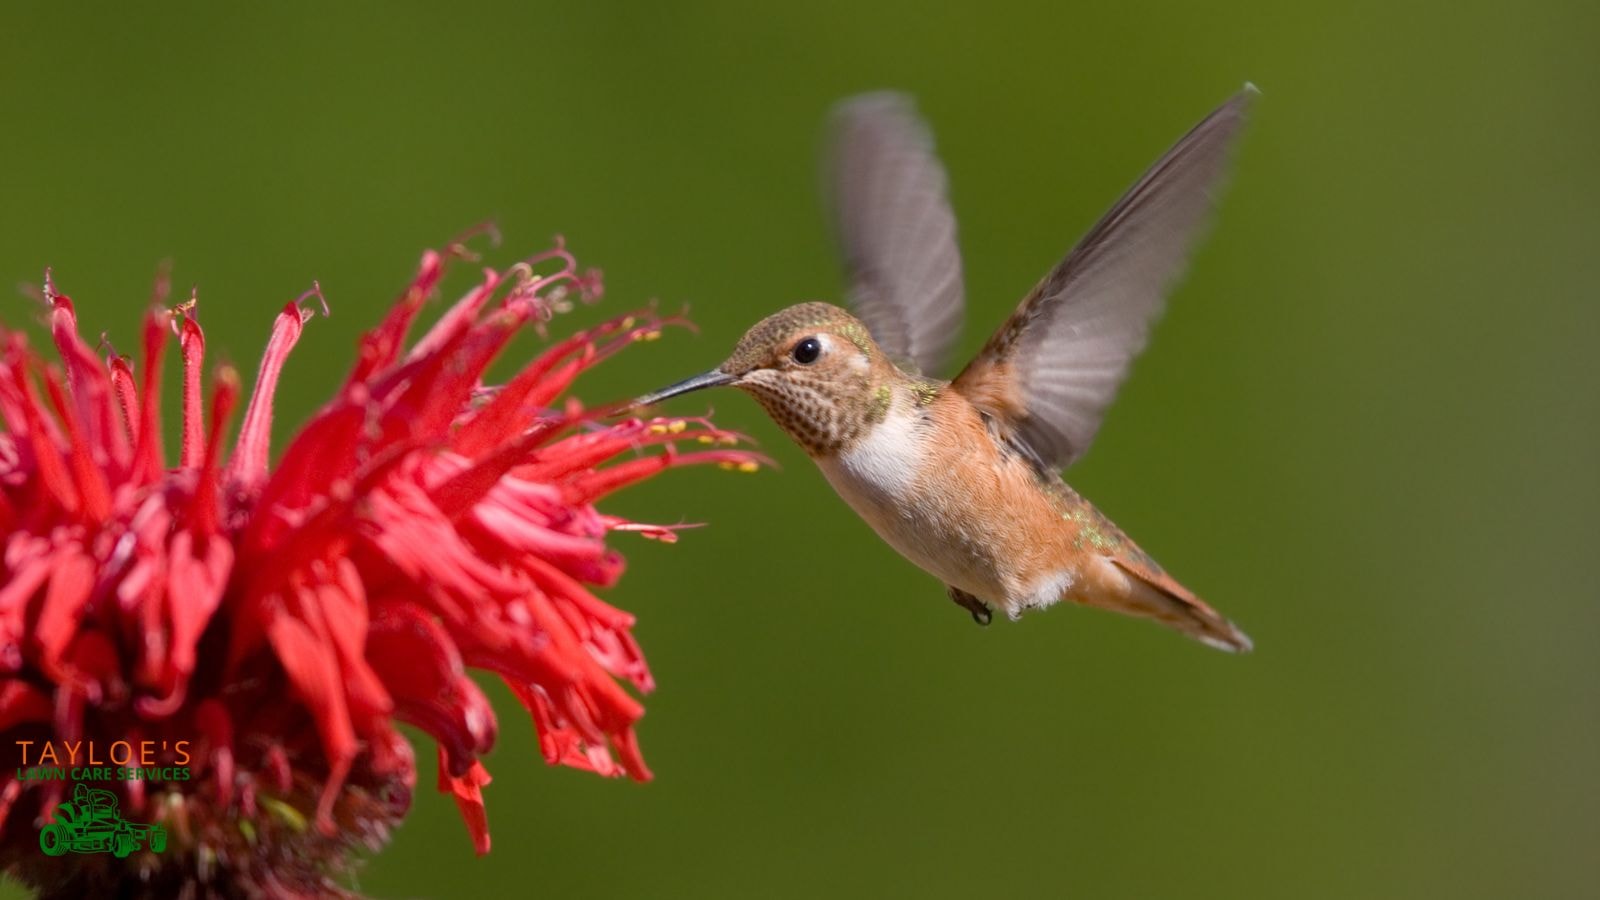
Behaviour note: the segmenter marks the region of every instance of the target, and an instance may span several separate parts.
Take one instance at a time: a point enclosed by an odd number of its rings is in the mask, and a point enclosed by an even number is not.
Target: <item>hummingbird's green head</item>
[[[841,308],[824,302],[808,302],[789,307],[765,318],[748,330],[727,359],[718,368],[637,399],[634,404],[642,407],[684,393],[721,385],[736,386],[755,397],[778,425],[812,454],[831,452],[846,444],[871,423],[874,412],[883,406],[876,386],[883,383],[887,364],[864,324]]]

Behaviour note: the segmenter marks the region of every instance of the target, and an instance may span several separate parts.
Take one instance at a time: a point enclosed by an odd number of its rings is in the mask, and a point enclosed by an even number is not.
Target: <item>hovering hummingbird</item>
[[[775,422],[813,458],[837,493],[895,550],[947,584],[948,596],[986,626],[995,607],[1012,617],[1065,599],[1159,621],[1215,648],[1239,652],[1252,647],[1248,637],[1163,570],[1058,474],[1085,452],[1206,219],[1254,88],[1248,84],[1164,154],[1037,286],[952,382],[932,378],[956,339],[963,317],[963,281],[954,218],[945,196],[946,176],[911,100],[899,94],[875,93],[844,101],[833,113],[830,166],[834,218],[847,274],[851,311],[820,301],[790,306],[756,323],[719,367],[635,400],[640,407],[703,388],[729,385],[753,395]]]

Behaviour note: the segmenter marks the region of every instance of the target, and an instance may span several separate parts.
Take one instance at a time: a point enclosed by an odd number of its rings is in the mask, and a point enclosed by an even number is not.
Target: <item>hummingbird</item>
[[[997,608],[1010,618],[1066,600],[1155,620],[1215,648],[1238,653],[1251,649],[1249,637],[1166,572],[1060,475],[1084,454],[1205,224],[1255,88],[1247,84],[1163,154],[1035,287],[969,363],[948,382],[935,377],[957,337],[964,317],[963,274],[945,173],[928,130],[909,97],[888,91],[842,101],[832,113],[827,164],[832,216],[846,274],[849,309],[819,301],[789,306],[755,323],[718,367],[634,400],[633,409],[710,387],[733,386],[753,396],[782,430],[810,455],[839,496],[902,556],[945,583],[948,597],[984,626]]]

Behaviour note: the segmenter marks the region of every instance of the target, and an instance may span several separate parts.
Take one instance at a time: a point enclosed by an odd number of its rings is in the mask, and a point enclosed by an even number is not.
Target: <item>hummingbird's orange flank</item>
[[[730,384],[751,394],[816,463],[835,490],[894,550],[947,584],[948,596],[985,625],[996,607],[1012,618],[1063,599],[1154,619],[1220,650],[1248,651],[1246,635],[1166,573],[1126,535],[1063,481],[1058,471],[1084,454],[1212,207],[1254,87],[1247,85],[1165,153],[1036,287],[952,382],[935,379],[964,318],[962,269],[943,169],[909,98],[885,92],[843,102],[834,113],[829,167],[836,228],[848,277],[851,311],[819,301],[790,306],[756,323],[719,367],[635,400],[640,407],[703,388]]]

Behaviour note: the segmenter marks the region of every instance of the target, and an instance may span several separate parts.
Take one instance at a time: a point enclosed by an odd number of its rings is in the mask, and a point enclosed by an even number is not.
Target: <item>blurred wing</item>
[[[1146,336],[1206,219],[1254,88],[1249,85],[1189,132],[1142,177],[1036,287],[953,384],[986,414],[1001,421],[1046,464],[1059,469],[1085,453],[1132,360],[1145,345]]]
[[[963,315],[963,279],[953,216],[946,198],[946,175],[934,152],[931,136],[908,97],[892,93],[873,93],[843,101],[834,111],[829,175],[837,236],[847,273],[851,306],[886,352],[898,362],[909,363],[928,373],[936,372],[959,333]]]

